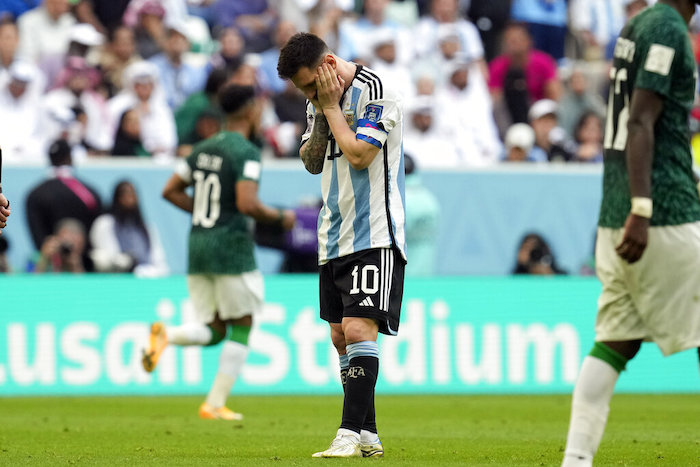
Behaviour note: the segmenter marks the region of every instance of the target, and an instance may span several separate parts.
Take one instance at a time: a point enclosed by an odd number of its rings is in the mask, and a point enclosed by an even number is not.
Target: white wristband
[[[644,197],[631,197],[631,208],[630,212],[635,215],[649,219],[652,217],[653,208],[653,204],[652,199]]]

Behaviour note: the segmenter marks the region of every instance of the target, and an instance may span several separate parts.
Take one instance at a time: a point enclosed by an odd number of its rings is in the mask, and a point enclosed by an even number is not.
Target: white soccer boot
[[[363,457],[383,457],[384,453],[383,446],[377,434],[371,432],[367,430],[361,430],[361,441],[360,446],[362,453]]]
[[[351,430],[343,429],[339,429],[335,438],[331,443],[328,449],[324,451],[314,453],[311,457],[320,458],[335,458],[358,457],[362,457],[363,455],[360,445],[360,436]]]

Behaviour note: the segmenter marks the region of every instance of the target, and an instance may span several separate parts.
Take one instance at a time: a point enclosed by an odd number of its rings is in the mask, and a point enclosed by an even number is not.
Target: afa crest
[[[352,110],[345,110],[344,112],[344,116],[348,126],[354,129],[355,127],[355,118],[354,111]]]

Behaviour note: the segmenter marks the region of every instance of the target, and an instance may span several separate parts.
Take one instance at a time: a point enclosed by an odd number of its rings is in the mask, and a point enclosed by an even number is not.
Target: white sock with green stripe
[[[212,330],[205,324],[194,322],[189,322],[176,326],[170,326],[166,327],[166,334],[169,344],[180,345],[178,346],[195,345],[208,345],[212,339]]]
[[[223,345],[222,352],[220,356],[218,371],[211,389],[206,399],[206,403],[213,407],[220,407],[224,406],[228,397],[248,355],[248,346],[242,344],[238,342],[227,340]]]
[[[571,415],[564,460],[562,467],[586,465],[592,465],[592,460],[597,450],[603,435],[609,411],[609,403],[612,397],[614,388],[620,374],[627,360],[621,355],[602,344],[596,343],[592,352],[583,361],[573,393]]]

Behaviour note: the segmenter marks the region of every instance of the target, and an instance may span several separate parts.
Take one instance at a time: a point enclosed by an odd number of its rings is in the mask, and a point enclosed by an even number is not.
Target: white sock
[[[221,352],[218,371],[213,384],[206,399],[206,403],[213,407],[220,407],[224,406],[226,401],[248,355],[248,346],[233,341],[227,340],[224,344]]]
[[[339,428],[337,432],[337,436],[343,435],[344,436],[351,436],[356,439],[359,444],[360,440],[360,434],[357,433],[351,430],[343,428]]]
[[[195,322],[192,322],[172,327],[170,326],[166,327],[166,334],[169,344],[180,345],[178,346],[195,345],[205,345],[210,343],[212,338],[212,332],[210,328],[204,324]]]
[[[378,434],[364,429],[362,429],[360,433],[361,441],[362,443],[367,444],[375,444],[379,442],[379,439]]]
[[[619,373],[608,363],[596,357],[588,356],[584,360],[573,392],[571,416],[563,466],[576,465],[590,465],[600,443],[605,427],[609,410],[609,405]]]

